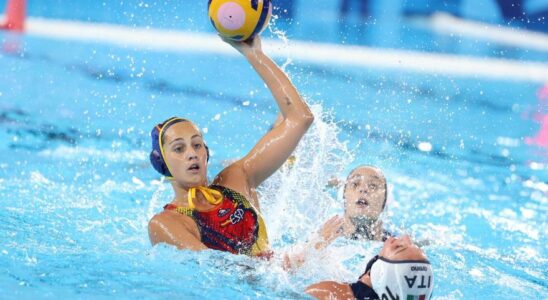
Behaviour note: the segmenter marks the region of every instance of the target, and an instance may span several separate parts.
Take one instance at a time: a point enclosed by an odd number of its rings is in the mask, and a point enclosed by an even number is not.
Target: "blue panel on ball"
[[[230,39],[237,40],[242,40],[244,36],[242,35],[234,35],[236,36],[231,36]]]
[[[265,0],[263,4],[263,8],[258,23],[253,32],[251,36],[252,37],[256,35],[263,27],[266,21],[268,15],[271,2],[270,0]]]

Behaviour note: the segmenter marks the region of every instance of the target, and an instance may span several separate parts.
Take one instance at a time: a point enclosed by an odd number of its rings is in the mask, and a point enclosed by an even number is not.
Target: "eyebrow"
[[[174,143],[179,141],[183,141],[184,143],[184,138],[179,137],[179,138],[174,139],[173,141],[169,142],[170,145]],[[201,137],[201,135],[197,134],[194,135],[190,138],[193,139],[197,137]]]
[[[375,175],[371,176],[372,179],[381,180],[381,178]]]
[[[169,143],[170,145],[178,141],[184,141],[184,138],[177,138],[175,139]]]

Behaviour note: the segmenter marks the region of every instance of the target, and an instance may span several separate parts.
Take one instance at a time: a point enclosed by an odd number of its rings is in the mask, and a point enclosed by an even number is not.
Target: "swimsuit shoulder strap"
[[[191,217],[193,217],[193,214],[194,210],[189,208],[185,207],[176,206],[172,204],[167,204],[164,206],[164,210],[172,210],[184,215]]]

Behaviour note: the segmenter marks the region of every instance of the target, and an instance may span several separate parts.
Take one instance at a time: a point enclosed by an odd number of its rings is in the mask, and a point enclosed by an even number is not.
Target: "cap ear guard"
[[[160,153],[156,150],[152,150],[149,156],[150,160],[151,163],[154,169],[161,174],[167,177],[171,177],[171,174],[166,165]]]
[[[431,298],[434,285],[434,278],[431,266],[428,261],[393,261],[380,257],[378,261],[374,263],[371,269],[371,280],[373,288],[381,299],[398,299],[427,300]]]
[[[358,279],[359,279],[370,272],[373,265],[379,258],[379,255],[375,255],[373,258],[372,257],[368,263],[367,262],[366,268],[363,274],[358,277]]]
[[[161,174],[167,177],[171,177],[171,173],[167,167],[160,151],[159,138],[160,131],[156,125],[151,131],[152,145],[152,150],[149,156],[150,161],[154,169]]]

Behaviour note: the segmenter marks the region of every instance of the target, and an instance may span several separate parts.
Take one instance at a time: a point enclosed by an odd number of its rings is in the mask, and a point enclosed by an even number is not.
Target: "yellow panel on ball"
[[[237,41],[244,41],[250,39],[264,30],[268,24],[272,13],[272,7],[271,0],[209,0],[208,7],[209,18],[211,22],[220,35],[226,38]]]

